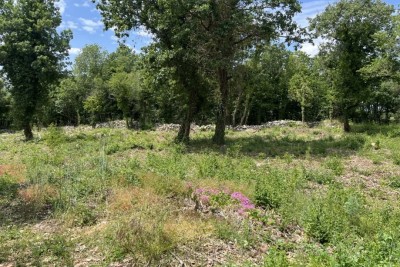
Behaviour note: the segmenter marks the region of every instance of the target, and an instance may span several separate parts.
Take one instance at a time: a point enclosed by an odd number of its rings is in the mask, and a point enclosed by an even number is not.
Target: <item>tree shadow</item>
[[[394,137],[398,137],[400,136],[400,132],[396,124],[377,124],[371,123],[369,124],[357,124],[352,126],[352,132],[355,133],[359,133],[366,134],[370,136],[380,135],[381,134],[385,136]]]
[[[34,224],[44,220],[48,218],[52,210],[48,207],[43,208],[39,210],[33,206],[22,202],[18,196],[18,191],[24,186],[8,178],[6,173],[5,175],[0,175],[0,227],[9,226],[23,225],[30,224]]]
[[[306,155],[313,157],[326,157],[330,155],[350,155],[363,148],[366,141],[365,137],[358,135],[347,135],[339,139],[334,139],[330,137],[322,139],[308,141],[296,139],[292,139],[287,137],[281,138],[276,138],[269,136],[228,137],[225,146],[215,146],[210,140],[205,138],[195,139],[191,141],[187,149],[187,153],[204,153],[211,152],[223,154],[227,154],[233,156],[240,155],[244,155],[252,157],[258,157],[262,156],[269,157],[281,157],[288,154],[298,157]]]

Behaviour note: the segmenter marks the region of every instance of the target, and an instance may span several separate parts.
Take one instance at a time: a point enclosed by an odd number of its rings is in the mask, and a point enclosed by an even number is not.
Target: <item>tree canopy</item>
[[[32,139],[31,123],[38,108],[39,103],[45,100],[50,87],[61,77],[64,65],[63,60],[68,54],[69,42],[72,37],[72,33],[68,30],[58,33],[56,29],[61,23],[61,17],[59,11],[55,6],[53,0],[40,0],[36,1],[24,0],[12,1],[14,0],[5,0],[0,2],[0,53],[0,63],[3,72],[12,85],[11,93],[14,101],[14,109],[15,123],[21,125],[24,129],[26,139]]]

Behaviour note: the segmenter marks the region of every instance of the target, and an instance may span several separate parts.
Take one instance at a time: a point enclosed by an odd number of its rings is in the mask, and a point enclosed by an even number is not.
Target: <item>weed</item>
[[[345,169],[344,165],[341,158],[334,156],[336,157],[333,157],[327,158],[323,164],[325,167],[333,171],[336,176],[339,176],[343,174]]]
[[[400,176],[392,176],[394,177],[390,177],[389,180],[389,186],[393,188],[398,189],[400,188]]]
[[[290,265],[285,251],[282,251],[276,248],[271,248],[269,251],[268,255],[266,257],[263,267],[286,267]]]
[[[156,211],[148,211],[137,214],[119,223],[116,227],[114,239],[115,244],[126,253],[128,253],[135,257],[141,257],[150,262],[159,258],[167,252],[171,250],[176,245],[173,234],[166,232],[164,228],[166,220],[166,216],[165,212]]]
[[[332,183],[334,180],[334,173],[330,170],[323,169],[309,170],[304,169],[305,175],[306,180],[320,184],[324,184],[326,185]]]
[[[53,124],[51,124],[47,129],[47,131],[44,137],[44,139],[47,145],[52,148],[55,148],[60,145],[67,141],[68,139],[62,128],[58,127]]]

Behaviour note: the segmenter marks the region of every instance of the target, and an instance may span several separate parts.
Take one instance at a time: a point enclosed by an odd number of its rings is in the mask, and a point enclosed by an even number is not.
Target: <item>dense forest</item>
[[[385,123],[398,120],[400,104],[399,44],[400,22],[398,10],[382,1],[344,0],[331,5],[321,14],[310,20],[309,29],[298,27],[292,16],[302,10],[298,1],[276,1],[178,1],[156,2],[131,1],[127,4],[116,1],[98,1],[97,6],[100,10],[107,28],[113,28],[118,36],[128,38],[130,30],[143,27],[153,35],[153,43],[144,49],[144,53],[136,54],[122,42],[117,51],[109,53],[95,44],[87,45],[72,64],[67,57],[68,43],[72,36],[71,31],[57,32],[56,28],[62,20],[52,1],[37,1],[1,2],[0,46],[0,62],[3,74],[0,95],[0,127],[24,128],[27,139],[32,137],[31,126],[92,124],[123,118],[130,127],[148,128],[157,123],[178,123],[182,125],[178,140],[189,139],[189,124],[217,124],[215,143],[223,143],[225,125],[261,124],[271,120],[286,119],[309,121],[338,118],[344,123],[344,130],[349,132],[349,121]],[[323,38],[319,54],[313,58],[297,49],[316,38]]]

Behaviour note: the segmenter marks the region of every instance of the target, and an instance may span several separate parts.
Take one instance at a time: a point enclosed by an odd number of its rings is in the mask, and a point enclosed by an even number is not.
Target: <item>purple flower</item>
[[[243,194],[239,192],[235,192],[231,194],[231,198],[238,201],[241,207],[242,208],[238,211],[240,215],[241,214],[246,211],[255,208],[255,206],[250,200],[250,199],[243,195]]]
[[[209,204],[210,200],[210,197],[206,195],[201,195],[200,198],[201,203],[204,204]]]
[[[199,189],[196,189],[195,193],[198,195],[204,194],[203,193],[205,190],[201,188],[197,188]]]

